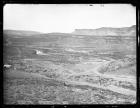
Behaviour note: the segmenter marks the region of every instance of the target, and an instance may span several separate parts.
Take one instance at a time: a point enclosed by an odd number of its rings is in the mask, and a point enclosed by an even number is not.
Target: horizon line
[[[29,31],[33,32],[46,33],[71,33],[76,30],[83,30],[81,29],[94,30],[104,28],[117,28],[115,29],[119,28],[123,28],[135,26],[137,25],[136,24],[129,26],[113,27],[109,26],[111,27],[104,27],[106,26],[94,28],[93,29],[91,28],[87,29],[89,28],[82,28],[78,29],[78,28],[73,29],[73,31],[71,32],[60,32],[56,31],[52,32],[44,32],[35,30],[31,30],[21,29],[9,29],[11,28],[5,29],[3,27],[3,31],[7,30],[20,31]]]

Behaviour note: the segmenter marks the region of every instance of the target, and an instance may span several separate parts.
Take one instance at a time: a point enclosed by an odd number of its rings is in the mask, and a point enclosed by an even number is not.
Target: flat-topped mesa
[[[128,27],[116,28],[108,27],[104,27],[96,29],[75,29],[74,33],[73,31],[72,34],[79,35],[88,35],[103,36],[136,36],[136,25],[132,25],[134,26]]]

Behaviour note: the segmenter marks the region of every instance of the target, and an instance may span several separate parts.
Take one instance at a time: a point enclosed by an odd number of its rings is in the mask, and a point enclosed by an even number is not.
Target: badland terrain
[[[120,28],[114,28],[104,27],[97,29],[77,29],[71,33],[43,33],[31,31],[9,30],[3,30],[3,61],[4,66],[3,70],[4,76],[4,100],[5,104],[132,104],[136,103],[136,89],[137,91],[136,83],[136,26]],[[5,66],[9,64],[9,67]]]

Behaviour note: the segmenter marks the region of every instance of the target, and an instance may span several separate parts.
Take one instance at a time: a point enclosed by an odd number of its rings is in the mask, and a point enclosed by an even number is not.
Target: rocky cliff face
[[[74,30],[73,34],[80,35],[89,35],[104,36],[136,36],[136,25],[134,25],[130,27],[117,28],[105,27],[104,27],[96,29],[75,29],[75,32]]]

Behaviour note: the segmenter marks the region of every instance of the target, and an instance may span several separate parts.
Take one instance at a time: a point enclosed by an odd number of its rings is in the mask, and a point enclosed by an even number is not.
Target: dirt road
[[[101,88],[102,89],[109,90],[123,94],[127,95],[131,95],[136,96],[136,92],[131,90],[126,89],[114,86],[107,86],[107,87],[96,85],[98,84],[92,84],[85,82],[70,81],[66,80],[68,81],[65,80],[65,81],[67,84],[82,85],[87,85],[91,87]],[[49,78],[45,76],[35,73],[30,73],[15,71],[14,70],[10,72],[6,72],[4,76],[4,77],[8,77],[21,78],[39,78],[39,79],[43,78],[53,80],[60,81],[58,82],[63,81],[64,83],[64,80]]]

